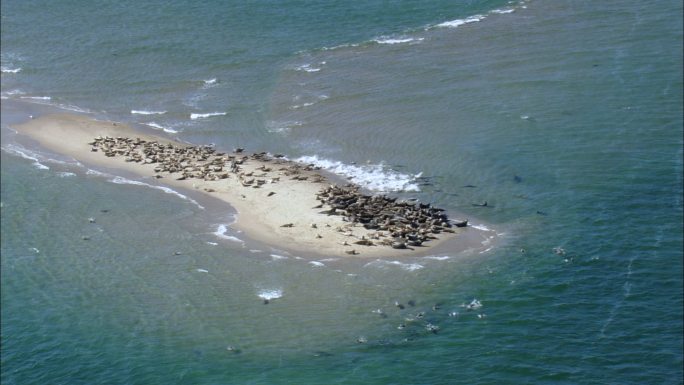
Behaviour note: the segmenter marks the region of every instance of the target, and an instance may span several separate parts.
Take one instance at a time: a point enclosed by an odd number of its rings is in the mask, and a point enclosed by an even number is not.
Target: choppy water
[[[240,4],[168,2],[164,4],[2,1],[2,51],[1,366],[3,384],[148,383],[425,383],[682,383],[682,349],[682,4],[674,1],[617,0],[597,2],[491,1],[334,4],[286,1]],[[312,261],[255,243],[226,228],[234,212],[193,193],[153,187],[128,175],[100,172],[33,148],[6,128],[11,122],[54,108],[75,110],[168,133],[185,141],[276,152],[322,165],[371,189],[419,199],[481,219],[504,240],[486,253],[444,253],[425,258],[346,261],[322,259]],[[428,323],[439,326],[436,335],[425,328]],[[484,306],[468,311],[474,298]],[[490,208],[471,206],[486,200]]]

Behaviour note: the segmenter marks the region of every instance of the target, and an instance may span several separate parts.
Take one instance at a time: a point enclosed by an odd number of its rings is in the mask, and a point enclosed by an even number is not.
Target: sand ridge
[[[293,162],[265,153],[246,154],[242,149],[222,152],[207,146],[192,146],[158,136],[147,135],[121,123],[101,121],[74,114],[56,114],[40,117],[14,127],[20,133],[28,136],[47,149],[72,157],[85,164],[115,169],[122,169],[166,185],[196,190],[224,201],[237,210],[237,220],[231,227],[241,230],[249,237],[282,250],[332,257],[369,257],[426,255],[432,247],[472,229],[447,226],[445,214],[437,223],[443,230],[417,242],[395,238],[390,233],[353,222],[343,215],[331,215],[331,203],[326,201],[323,192],[341,188],[332,185],[326,173],[313,166]]]

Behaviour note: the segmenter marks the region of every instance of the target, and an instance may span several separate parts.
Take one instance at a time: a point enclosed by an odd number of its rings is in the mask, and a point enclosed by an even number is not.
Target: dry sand
[[[301,175],[309,176],[309,180],[294,180],[283,171],[290,163],[274,164],[273,160],[265,162],[249,159],[241,166],[242,172],[250,174],[266,182],[258,188],[241,184],[236,175],[231,173],[228,178],[215,181],[196,179],[177,180],[181,173],[172,174],[164,173],[157,183],[179,188],[197,190],[226,202],[237,210],[237,220],[231,227],[243,231],[248,237],[289,252],[335,257],[362,257],[367,258],[411,256],[431,254],[439,244],[453,245],[448,250],[483,249],[482,241],[490,237],[473,228],[457,229],[455,233],[441,233],[436,240],[427,241],[424,246],[400,250],[381,245],[365,246],[353,243],[375,232],[342,220],[342,216],[321,214],[316,194],[330,182],[313,183],[314,175],[326,175],[318,171],[303,171]],[[54,114],[40,117],[14,127],[18,132],[35,140],[44,148],[73,158],[84,164],[95,167],[126,170],[147,179],[154,180],[156,164],[126,162],[123,156],[107,157],[102,151],[92,152],[90,143],[98,136],[138,138],[148,141],[156,141],[184,147],[189,145],[158,136],[146,135],[120,123],[101,121],[74,114]],[[258,169],[263,166],[272,169],[268,173]],[[282,227],[290,223],[292,227]]]

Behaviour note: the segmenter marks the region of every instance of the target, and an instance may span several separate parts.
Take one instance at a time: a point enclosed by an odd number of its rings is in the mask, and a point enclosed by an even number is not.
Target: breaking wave
[[[128,184],[132,185],[149,187],[151,188],[160,190],[168,194],[174,195],[190,202],[194,204],[201,209],[205,209],[197,201],[170,188],[163,186],[157,186],[142,182],[132,180],[117,176],[110,180],[112,183],[119,184]]]
[[[383,192],[420,191],[416,180],[422,174],[411,175],[400,173],[387,168],[384,164],[349,165],[341,162],[318,158],[319,157],[315,156],[304,156],[294,160],[297,162],[308,164],[312,164],[328,171],[347,178],[351,181],[371,191]]]

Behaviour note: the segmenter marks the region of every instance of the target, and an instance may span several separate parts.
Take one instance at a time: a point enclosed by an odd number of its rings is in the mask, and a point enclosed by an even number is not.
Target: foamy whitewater
[[[9,144],[1,147],[2,151],[19,156],[22,158],[33,161],[32,165],[38,169],[47,170],[51,168],[41,163],[38,158],[39,155],[31,151],[19,146],[13,144]]]
[[[165,127],[155,122],[149,122],[147,123],[142,123],[144,124],[155,129],[161,130],[167,133],[175,134],[181,132],[177,130],[171,128]]]
[[[257,294],[258,297],[263,299],[266,300],[271,300],[275,299],[282,298],[283,294],[282,289],[261,289]]]
[[[200,210],[205,208],[193,199],[179,192],[168,187],[164,186],[153,185],[146,183],[125,178],[116,176],[109,181],[116,184],[127,184],[131,185],[148,187],[153,189],[160,190],[168,194],[174,195],[184,200],[186,200],[197,206]]]
[[[131,110],[131,114],[148,115],[161,115],[166,113],[166,111],[158,111],[138,110]]]
[[[328,171],[347,178],[352,182],[372,191],[381,192],[420,191],[416,179],[422,174],[410,175],[403,174],[389,169],[382,164],[350,165],[337,161],[322,159],[315,155],[299,157],[294,161],[305,164],[312,164]]]
[[[227,234],[228,230],[228,229],[227,225],[223,224],[219,224],[215,232],[213,234],[222,239],[223,239],[244,244],[244,241],[234,236],[230,235]]]
[[[223,116],[227,114],[226,112],[212,112],[210,113],[194,113],[190,114],[190,119],[195,120],[199,119],[203,119],[218,116]]]

